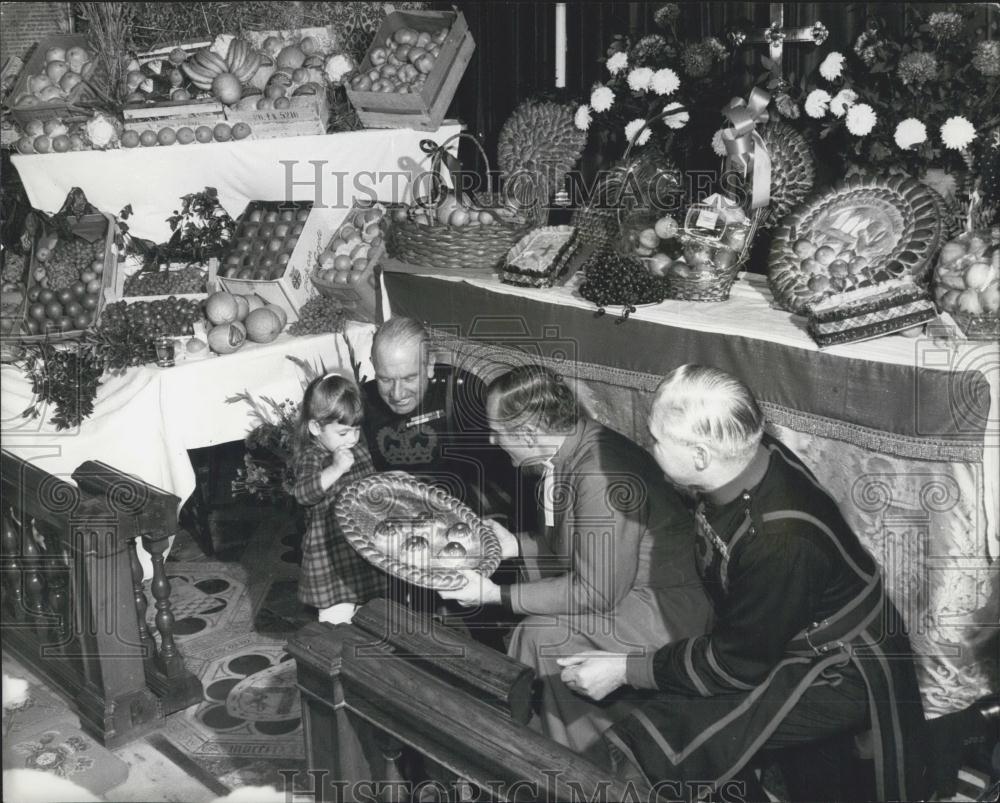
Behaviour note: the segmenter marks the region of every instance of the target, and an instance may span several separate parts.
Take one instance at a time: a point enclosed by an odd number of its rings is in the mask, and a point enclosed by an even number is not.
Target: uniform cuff
[[[509,613],[513,613],[511,593],[511,585],[499,585],[500,593],[500,603],[503,610]]]
[[[637,689],[657,689],[653,666],[656,652],[651,650],[641,654],[627,656],[626,678],[629,685]]]

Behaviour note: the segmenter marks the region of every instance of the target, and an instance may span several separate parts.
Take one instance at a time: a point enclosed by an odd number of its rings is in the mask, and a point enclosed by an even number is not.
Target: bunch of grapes
[[[149,296],[198,293],[206,291],[206,273],[195,266],[189,266],[180,270],[164,271],[141,271],[127,278],[124,287],[124,297],[151,295]]]
[[[19,284],[25,281],[25,260],[23,256],[8,250],[5,253],[5,259],[2,271],[2,281],[6,283]]]
[[[601,314],[606,306],[621,305],[625,307],[621,320],[626,319],[630,313],[635,311],[635,304],[660,303],[666,296],[666,284],[665,279],[651,275],[639,260],[612,252],[597,252],[588,259],[583,267],[585,279],[579,290],[581,296],[597,305]]]
[[[315,296],[305,303],[298,312],[299,320],[291,325],[288,330],[292,335],[300,335],[322,334],[342,331],[344,322],[342,304],[336,299],[323,296]]]
[[[69,288],[76,282],[81,280],[82,274],[93,266],[94,261],[103,261],[105,242],[100,239],[91,244],[79,237],[60,237],[45,263],[45,268],[50,289],[57,291]]]

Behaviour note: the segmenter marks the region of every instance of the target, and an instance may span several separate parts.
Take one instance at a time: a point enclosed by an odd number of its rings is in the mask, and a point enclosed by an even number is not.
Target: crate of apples
[[[1000,335],[1000,226],[991,231],[967,232],[945,244],[939,255],[933,278],[933,295],[939,308],[950,313],[969,337],[982,337],[995,338]]]
[[[385,252],[384,238],[387,219],[385,207],[379,203],[370,207],[354,209],[320,254],[313,276],[319,280],[319,285],[354,286],[366,281],[375,286],[371,269]]]
[[[311,203],[299,202],[291,205],[274,202],[254,202],[246,210],[231,241],[229,250],[221,259],[220,275],[227,278],[261,280],[275,280],[283,275],[302,234],[309,215]]]

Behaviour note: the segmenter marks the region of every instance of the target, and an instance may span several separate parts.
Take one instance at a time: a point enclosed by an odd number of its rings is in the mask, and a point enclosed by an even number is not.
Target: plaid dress
[[[296,481],[293,491],[296,501],[306,508],[307,526],[302,548],[303,554],[298,595],[301,602],[322,609],[341,603],[361,604],[385,594],[387,576],[363,559],[348,543],[341,532],[334,515],[335,502],[340,492],[350,484],[375,472],[369,452],[362,438],[352,450],[355,460],[351,468],[326,492],[321,490],[320,473],[333,462],[333,454],[316,442],[311,443],[297,455],[295,470]]]

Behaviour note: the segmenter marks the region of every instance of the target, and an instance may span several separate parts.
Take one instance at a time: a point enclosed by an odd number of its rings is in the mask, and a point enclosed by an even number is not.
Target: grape
[[[127,278],[124,287],[124,297],[138,296],[200,293],[206,291],[206,273],[195,266],[189,266],[180,270],[166,271],[141,271]]]
[[[601,314],[605,306],[620,305],[625,307],[621,321],[626,319],[630,313],[635,311],[635,304],[659,303],[666,297],[666,283],[664,279],[650,274],[639,260],[612,252],[597,252],[590,257],[582,267],[586,277],[579,290],[581,296],[597,305]]]
[[[307,301],[298,312],[300,319],[289,327],[289,333],[295,335],[303,335],[318,334],[343,331],[343,315],[342,306],[338,300],[321,296],[315,296]]]

